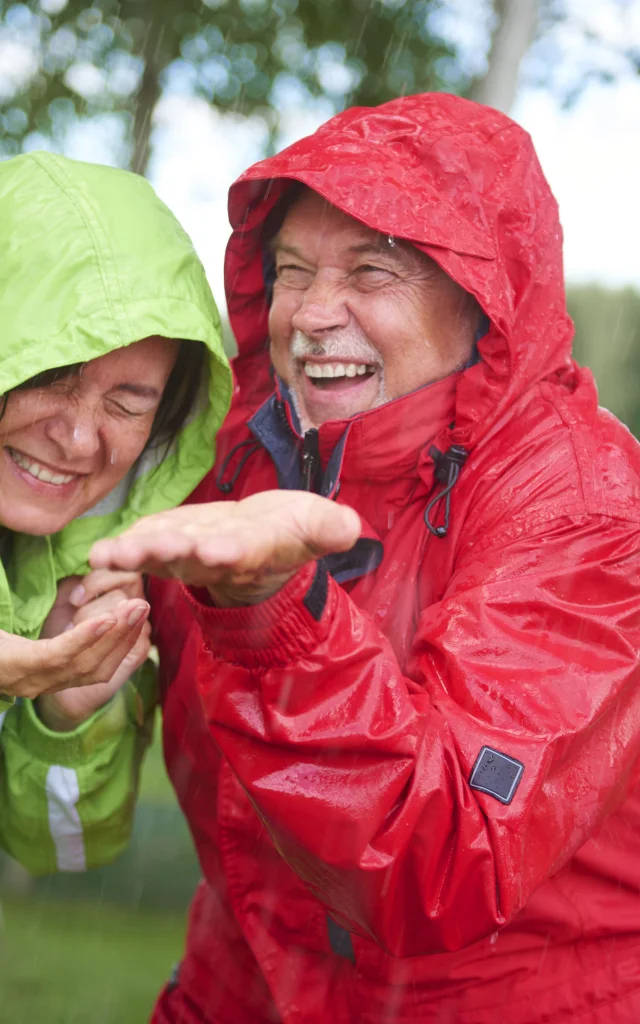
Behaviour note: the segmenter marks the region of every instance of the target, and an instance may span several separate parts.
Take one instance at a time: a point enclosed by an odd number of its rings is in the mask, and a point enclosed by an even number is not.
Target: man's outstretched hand
[[[266,491],[240,501],[186,506],[144,518],[118,537],[97,542],[91,551],[90,562],[93,567],[145,572],[160,576],[180,578],[187,585],[207,588],[216,604],[222,607],[258,603],[275,593],[304,565],[329,553],[350,550],[360,535],[360,521],[356,511],[314,494],[298,491]]]

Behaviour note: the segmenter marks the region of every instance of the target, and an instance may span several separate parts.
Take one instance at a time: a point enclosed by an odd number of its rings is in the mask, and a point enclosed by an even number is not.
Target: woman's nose
[[[60,414],[50,420],[47,426],[47,435],[58,445],[66,459],[90,458],[96,454],[100,447],[100,440],[99,425],[95,416],[91,410],[80,410],[76,408]]]

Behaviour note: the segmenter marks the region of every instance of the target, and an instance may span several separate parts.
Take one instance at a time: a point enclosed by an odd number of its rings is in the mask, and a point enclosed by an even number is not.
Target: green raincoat
[[[88,571],[87,555],[94,540],[123,531],[139,517],[181,504],[214,463],[214,438],[229,406],[232,379],[222,346],[218,313],[201,264],[187,235],[144,178],[123,171],[78,162],[48,153],[32,153],[0,163],[0,395],[46,369],[90,360],[152,335],[202,341],[209,351],[208,378],[180,436],[168,453],[162,448],[144,453],[121,484],[95,507],[53,537],[14,535],[9,564],[0,565],[0,629],[35,640],[55,599],[58,580]],[[31,701],[0,698],[0,844],[34,873],[81,869],[113,859],[128,842],[141,748],[149,742],[154,694],[153,673],[149,664],[106,706],[71,734],[52,733],[37,719]]]

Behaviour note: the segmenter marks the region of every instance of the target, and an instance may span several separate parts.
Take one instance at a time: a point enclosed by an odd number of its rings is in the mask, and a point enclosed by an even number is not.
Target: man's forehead
[[[398,241],[390,234],[372,228],[334,206],[321,196],[307,189],[292,203],[284,217],[280,229],[270,242],[273,251],[298,249],[301,244],[321,238],[338,241],[353,255],[383,255],[404,263],[409,259],[419,259],[422,255],[409,243]],[[309,225],[312,221],[314,226],[313,233],[309,235]]]

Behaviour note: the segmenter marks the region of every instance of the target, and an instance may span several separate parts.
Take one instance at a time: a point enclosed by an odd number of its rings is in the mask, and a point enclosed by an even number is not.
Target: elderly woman
[[[124,793],[136,790],[131,763],[132,746],[143,746],[150,730],[138,730],[151,704],[152,677],[143,667],[149,648],[148,606],[137,573],[106,573],[94,578],[94,598],[79,607],[89,548],[96,538],[121,532],[143,515],[179,504],[213,465],[215,434],[226,412],[231,392],[230,372],[221,345],[218,314],[202,267],[187,236],[144,179],[122,171],[80,163],[48,153],[34,153],[0,163],[0,247],[3,253],[0,292],[0,744],[0,843],[33,870],[82,867],[113,857],[127,840],[128,820],[120,809]],[[73,732],[74,768],[69,765],[69,737],[58,732],[50,696],[64,687],[102,684],[105,705]],[[85,848],[82,830],[84,773],[99,774],[106,765],[119,784],[105,797],[113,806],[99,808],[105,825],[99,857]],[[48,821],[48,837],[32,823]],[[137,687],[122,687],[137,671]]]

